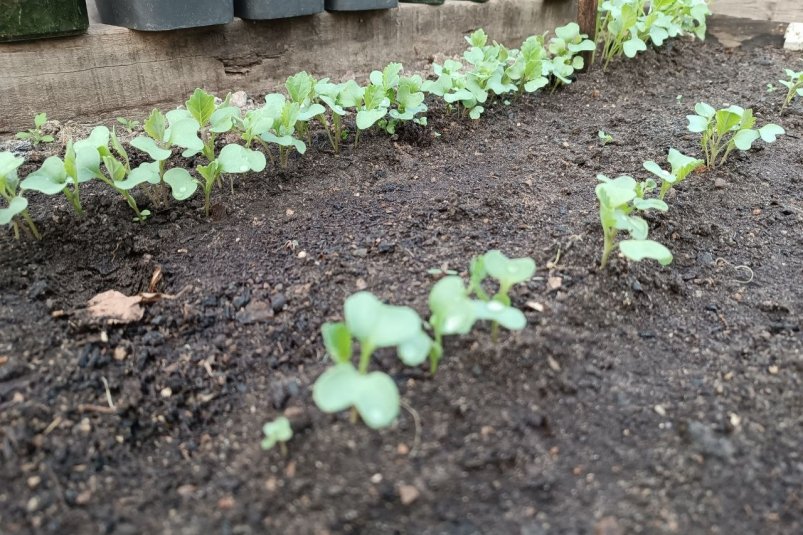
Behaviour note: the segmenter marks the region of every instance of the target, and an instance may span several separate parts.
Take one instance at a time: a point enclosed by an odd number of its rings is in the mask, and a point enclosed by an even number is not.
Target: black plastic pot
[[[254,20],[259,20],[276,19],[310,15],[324,11],[324,0],[296,0],[292,1],[284,0],[234,0],[234,12],[235,16],[245,19]]]
[[[386,9],[398,7],[398,0],[326,0],[325,7],[327,11],[354,11],[373,10]]]
[[[85,32],[88,27],[87,5],[85,0],[0,0],[0,42],[4,42],[35,39],[79,34]]]
[[[233,18],[233,0],[96,0],[100,21],[106,24],[146,31],[160,31],[223,24],[230,22]]]

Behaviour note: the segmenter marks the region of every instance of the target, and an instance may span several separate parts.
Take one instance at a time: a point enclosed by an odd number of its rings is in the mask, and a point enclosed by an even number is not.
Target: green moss
[[[14,41],[47,37],[53,37],[83,33],[88,27],[88,20],[86,4],[85,0],[0,0],[0,42]]]

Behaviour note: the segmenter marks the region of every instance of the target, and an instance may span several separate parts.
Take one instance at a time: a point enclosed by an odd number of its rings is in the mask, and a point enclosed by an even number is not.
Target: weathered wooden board
[[[349,75],[363,75],[393,60],[420,67],[433,54],[455,53],[465,48],[463,35],[482,26],[494,40],[517,46],[527,36],[549,30],[576,18],[577,0],[492,0],[487,3],[450,2],[438,7],[403,3],[399,9],[354,13],[328,13],[295,19],[260,22],[236,21],[225,26],[155,33],[136,32],[97,24],[84,36],[35,42],[0,45],[0,93],[3,103],[0,113],[0,132],[14,131],[28,125],[34,113],[46,111],[51,118],[62,120],[75,119],[86,122],[141,111],[151,106],[180,104],[196,86],[218,93],[240,89],[256,95],[278,85],[286,76],[305,69],[317,75],[336,79]]]
[[[803,0],[710,0],[711,11],[716,15],[723,15],[738,18],[782,22],[803,22]]]

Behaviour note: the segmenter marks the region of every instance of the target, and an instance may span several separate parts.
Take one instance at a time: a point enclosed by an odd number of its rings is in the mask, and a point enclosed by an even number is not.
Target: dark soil
[[[17,243],[3,236],[0,269],[0,533],[341,534],[802,533],[803,527],[803,121],[800,103],[779,117],[780,94],[764,91],[798,57],[775,49],[724,50],[718,44],[674,43],[602,72],[592,72],[563,90],[493,107],[480,122],[461,121],[436,112],[427,131],[408,131],[396,141],[377,134],[338,158],[326,151],[322,135],[306,157],[292,159],[289,170],[240,179],[234,195],[216,190],[216,219],[203,218],[200,197],[136,225],[121,200],[99,189],[85,195],[89,216],[79,221],[61,200],[31,199],[44,239]],[[322,322],[341,319],[343,298],[364,287],[393,304],[413,305],[423,315],[436,266],[464,271],[471,257],[492,248],[537,259],[537,278],[513,291],[513,303],[525,310],[531,326],[492,345],[487,325],[462,338],[449,338],[439,374],[402,367],[393,353],[381,353],[373,365],[395,377],[406,406],[394,428],[379,432],[318,411],[311,401],[311,385],[328,364],[318,332]],[[650,217],[652,236],[672,248],[676,259],[670,267],[614,259],[608,270],[596,270],[602,243],[594,191],[596,173],[645,175],[640,164],[651,158],[663,164],[668,147],[697,154],[696,138],[687,132],[685,116],[697,101],[753,107],[760,122],[780,122],[790,135],[734,158],[723,168],[693,176],[670,196],[670,213]],[[88,321],[79,311],[93,295],[112,288],[131,295],[146,290],[157,265],[164,276],[157,290],[174,297],[149,304],[142,322],[105,327]],[[260,451],[261,426],[285,412],[296,430],[287,454]],[[602,128],[615,142],[602,148],[596,134]]]

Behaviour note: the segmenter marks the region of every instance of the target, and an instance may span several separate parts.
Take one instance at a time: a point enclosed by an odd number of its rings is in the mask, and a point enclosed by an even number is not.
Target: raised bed
[[[388,9],[398,7],[398,0],[326,0],[325,3],[326,10],[331,11],[362,11]]]
[[[157,215],[145,226],[134,225],[116,198],[101,194],[85,220],[77,222],[61,203],[48,204],[49,225],[43,243],[3,243],[0,349],[0,421],[4,439],[0,509],[5,533],[85,531],[99,525],[141,533],[174,530],[217,531],[229,526],[272,532],[489,532],[622,530],[700,532],[715,524],[726,533],[799,532],[803,518],[795,498],[803,482],[799,471],[782,468],[799,461],[801,322],[802,185],[799,170],[801,108],[778,117],[777,95],[757,90],[755,80],[771,80],[797,56],[772,49],[725,50],[712,43],[679,44],[585,76],[565,90],[495,108],[475,127],[435,111],[430,125],[441,137],[411,130],[395,141],[376,135],[355,152],[333,157],[320,136],[313,145],[314,156],[295,160],[289,170],[242,180],[216,220],[205,220],[191,204]],[[403,410],[397,427],[378,433],[317,411],[310,403],[310,386],[325,366],[317,327],[340,316],[343,297],[362,287],[423,312],[432,268],[464,270],[470,257],[491,247],[536,258],[539,277],[515,293],[514,303],[526,310],[531,328],[491,344],[487,330],[451,342],[438,377],[403,367],[388,353],[377,364],[393,375],[413,413]],[[671,212],[652,221],[654,235],[672,246],[676,261],[667,269],[615,260],[610,271],[596,270],[600,241],[593,188],[596,173],[640,173],[641,163],[673,146],[693,153],[697,141],[685,131],[685,116],[697,100],[751,104],[761,119],[778,121],[791,133],[769,149],[747,153],[714,173],[693,177],[676,191]],[[88,327],[72,314],[92,295],[109,287],[132,293],[146,289],[158,264],[164,279],[157,289],[177,297],[150,304],[142,321],[129,327]],[[288,457],[259,451],[261,424],[284,411],[297,426]],[[601,147],[596,134],[601,129],[614,135],[614,143]],[[262,321],[249,322],[248,312],[270,310]],[[106,383],[116,409],[107,409]]]

